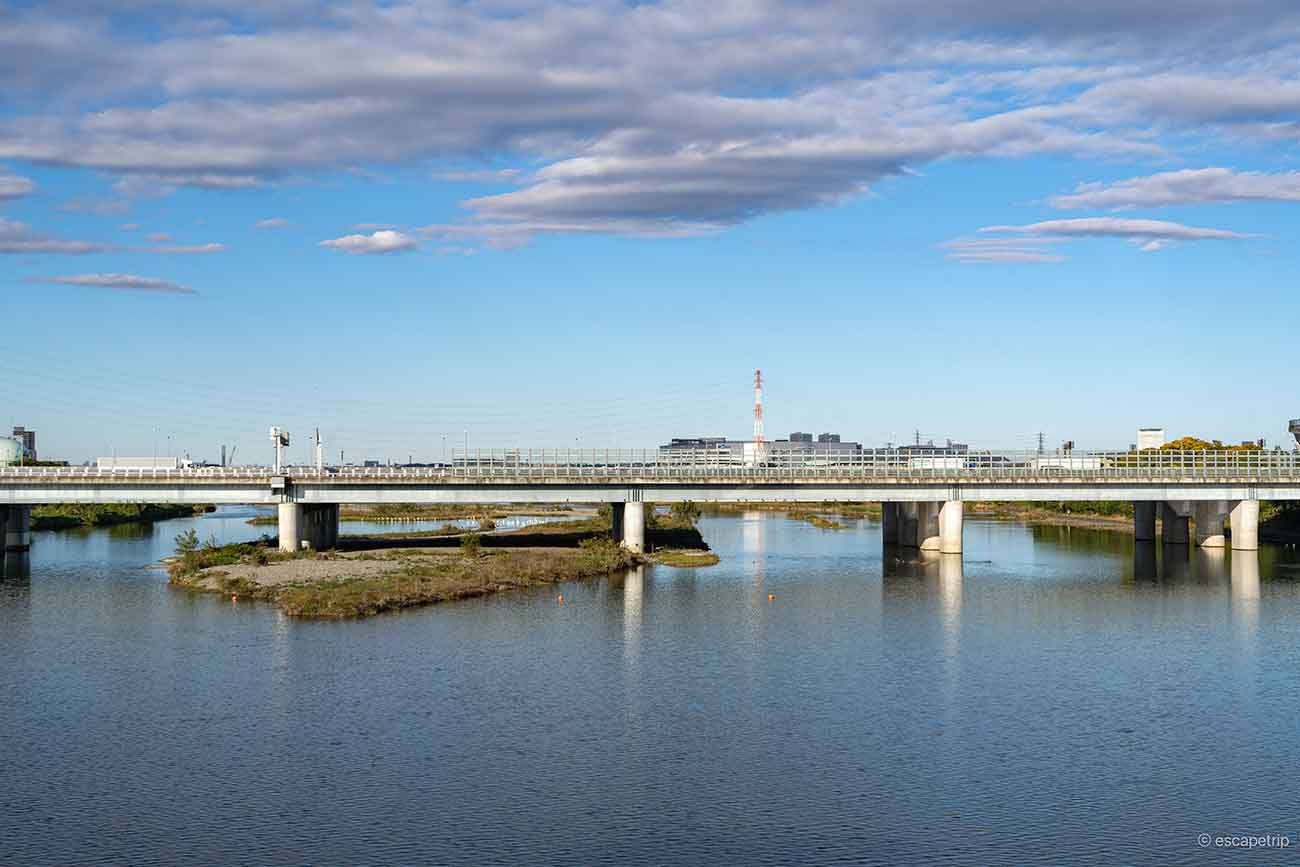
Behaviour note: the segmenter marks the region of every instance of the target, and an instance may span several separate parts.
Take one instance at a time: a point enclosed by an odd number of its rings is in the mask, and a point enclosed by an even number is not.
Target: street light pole
[[[157,451],[157,441],[158,429],[155,425],[153,428],[153,444],[152,469],[156,469]]]

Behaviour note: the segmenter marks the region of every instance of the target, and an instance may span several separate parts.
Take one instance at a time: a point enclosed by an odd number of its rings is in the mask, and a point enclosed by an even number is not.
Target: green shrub
[[[479,555],[481,546],[481,538],[479,534],[474,532],[468,532],[461,537],[460,544],[460,548],[463,554],[470,557],[476,557]]]
[[[199,547],[199,541],[197,533],[194,527],[174,537],[177,552],[183,555],[196,551]]]

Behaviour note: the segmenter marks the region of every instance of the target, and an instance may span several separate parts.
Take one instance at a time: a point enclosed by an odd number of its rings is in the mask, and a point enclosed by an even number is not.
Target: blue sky
[[[689,2],[282,4],[266,15],[229,2],[7,4],[0,0],[0,390],[1,422],[38,429],[42,454],[79,460],[110,452],[150,454],[154,439],[202,459],[238,443],[242,458],[265,460],[269,425],[289,427],[301,459],[311,427],[349,459],[436,459],[444,442],[474,446],[648,447],[676,435],[749,433],[752,369],[766,372],[768,436],[829,429],[873,445],[921,434],[993,447],[1029,447],[1040,429],[1050,442],[1125,448],[1145,424],[1212,437],[1285,441],[1285,420],[1300,414],[1294,347],[1300,203],[1300,15],[1283,2],[1152,4],[1100,0],[1072,13],[1020,1],[891,3]]]

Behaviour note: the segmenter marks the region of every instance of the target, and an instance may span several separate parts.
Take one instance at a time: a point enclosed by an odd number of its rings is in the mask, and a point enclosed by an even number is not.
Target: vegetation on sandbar
[[[349,559],[332,552],[283,554],[269,550],[267,541],[223,546],[196,544],[196,540],[178,538],[179,555],[170,565],[171,584],[188,590],[268,601],[289,616],[318,619],[338,619],[368,616],[392,610],[484,595],[489,593],[604,575],[635,565],[640,559],[608,540],[592,539],[573,549],[479,551],[476,544],[463,544],[460,551],[388,552]],[[346,568],[381,565],[380,573],[337,578],[270,583],[231,574],[215,567],[243,565],[265,566],[292,559],[324,559]]]
[[[646,556],[651,562],[669,566],[686,568],[703,567],[715,565],[720,562],[720,558],[713,551],[686,549],[663,549]]]

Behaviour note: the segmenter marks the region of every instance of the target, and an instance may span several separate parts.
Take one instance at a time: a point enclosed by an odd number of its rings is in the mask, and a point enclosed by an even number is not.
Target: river
[[[28,566],[11,557],[0,600],[0,863],[25,865],[736,864],[1272,864],[1300,858],[1300,559],[1294,547],[1267,547],[1258,557],[1191,550],[1163,556],[1116,532],[968,520],[964,559],[885,556],[877,523],[861,521],[835,532],[767,513],[703,518],[700,529],[723,561],[710,569],[647,568],[607,580],[512,593],[344,623],[293,622],[266,606],[171,590],[153,563],[171,552],[173,536],[191,527],[225,542],[261,535],[242,511],[142,526],[36,534]],[[1202,848],[1197,835],[1289,834],[1293,851]]]

